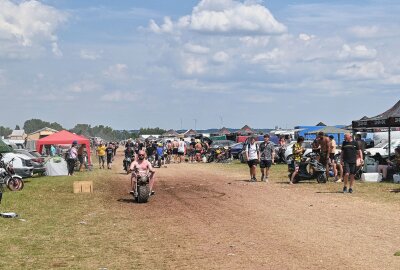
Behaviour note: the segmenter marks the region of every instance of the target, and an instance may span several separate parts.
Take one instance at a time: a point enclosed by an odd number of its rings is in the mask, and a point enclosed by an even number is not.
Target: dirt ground
[[[400,213],[395,205],[367,201],[349,194],[320,192],[300,186],[291,186],[281,181],[270,183],[248,183],[247,169],[240,173],[234,170],[219,170],[217,166],[209,164],[172,164],[165,168],[157,169],[156,195],[146,204],[135,204],[128,193],[129,185],[126,175],[121,174],[121,166],[115,166],[115,177],[112,178],[106,194],[108,203],[104,206],[115,210],[115,218],[123,216],[124,226],[141,227],[141,236],[136,233],[131,233],[131,241],[137,243],[126,250],[137,256],[133,263],[137,268],[158,269],[400,269],[400,258],[393,255],[400,249]],[[122,164],[120,155],[115,164]]]

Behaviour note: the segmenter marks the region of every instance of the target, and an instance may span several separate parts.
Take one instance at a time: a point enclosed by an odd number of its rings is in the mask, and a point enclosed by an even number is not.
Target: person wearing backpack
[[[246,151],[245,152],[247,163],[249,167],[250,173],[250,178],[251,176],[250,182],[255,182],[257,181],[256,176],[256,169],[257,165],[259,162],[260,155],[258,147],[259,146],[255,143],[256,139],[255,137],[251,137],[250,142],[246,147]]]
[[[77,158],[78,153],[77,152],[77,141],[73,141],[72,145],[68,151],[67,154],[67,161],[68,175],[71,176],[73,175],[75,165]]]

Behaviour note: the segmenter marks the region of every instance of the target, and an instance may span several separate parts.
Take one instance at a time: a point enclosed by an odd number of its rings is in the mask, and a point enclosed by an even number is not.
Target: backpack
[[[246,162],[249,161],[247,158],[245,153],[244,152],[247,151],[247,152],[249,156],[250,144],[251,143],[249,143],[245,145],[245,148],[246,150],[244,150],[242,156],[244,161]],[[256,145],[256,151],[259,152],[259,148],[257,142]]]

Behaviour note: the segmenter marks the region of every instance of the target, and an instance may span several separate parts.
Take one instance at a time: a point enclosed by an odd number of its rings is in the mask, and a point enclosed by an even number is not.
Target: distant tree
[[[161,135],[167,131],[158,127],[155,128],[141,128],[139,131],[139,135]]]
[[[23,127],[26,133],[31,133],[40,129],[47,127],[54,129],[59,131],[60,130],[64,129],[61,125],[56,122],[52,123],[48,122],[38,119],[32,119],[25,121],[25,122]]]
[[[16,125],[15,130],[20,130],[20,126],[18,125]]]
[[[12,133],[12,130],[10,128],[6,127],[0,126],[0,137],[3,136],[6,138],[7,137]]]

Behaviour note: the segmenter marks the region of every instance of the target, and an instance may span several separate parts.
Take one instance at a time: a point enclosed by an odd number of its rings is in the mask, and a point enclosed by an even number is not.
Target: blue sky
[[[397,102],[400,97],[400,56],[398,52],[400,45],[400,1],[379,1],[313,1],[201,0],[93,1],[62,0],[23,1],[0,0],[0,93],[3,103],[1,107],[1,125],[13,127],[27,119],[34,118],[58,122],[69,128],[77,123],[102,124],[118,129],[134,129],[142,127],[182,128],[194,128],[195,118],[199,129],[224,126],[239,128],[246,124],[256,128],[271,128],[277,126],[288,128],[298,125],[312,125],[321,121],[331,125],[348,124],[354,119],[379,114]]]

